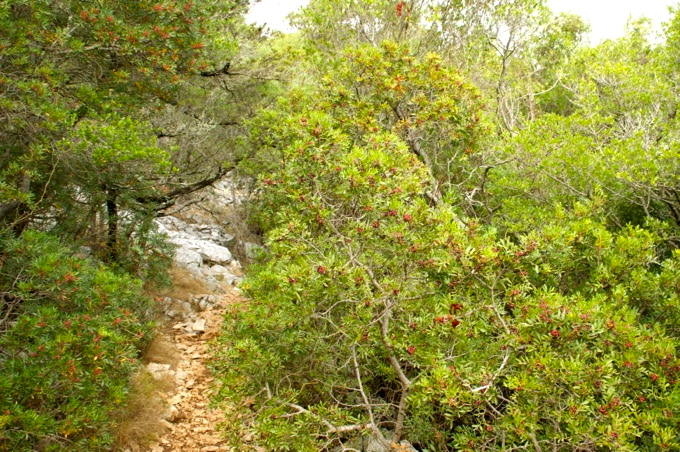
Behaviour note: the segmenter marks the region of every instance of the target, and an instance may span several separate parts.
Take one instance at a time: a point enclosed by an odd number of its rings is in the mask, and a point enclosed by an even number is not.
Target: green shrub
[[[352,447],[357,436],[371,435],[387,447],[404,438],[423,450],[579,450],[624,451],[680,448],[677,324],[680,320],[678,254],[656,252],[663,239],[646,229],[626,226],[612,233],[602,220],[603,200],[540,209],[545,216],[527,232],[505,233],[464,215],[454,206],[432,200],[427,167],[401,135],[387,131],[356,131],[347,117],[329,108],[327,114],[299,100],[293,110],[263,113],[262,129],[269,127],[282,163],[261,178],[262,219],[266,219],[268,253],[252,268],[243,287],[251,299],[247,307],[235,307],[228,315],[215,367],[222,380],[222,396],[246,399],[240,405],[259,441],[270,450],[328,450],[341,445]],[[234,432],[233,445],[241,446],[241,436]],[[530,204],[520,215],[532,216]]]
[[[0,272],[3,295],[2,315],[3,321],[0,336],[0,450],[29,450],[38,447],[48,450],[88,450],[105,449],[111,444],[112,412],[126,402],[129,375],[136,367],[140,349],[150,334],[149,302],[141,292],[140,282],[77,256],[56,239],[45,234],[27,231],[20,238],[4,240]]]

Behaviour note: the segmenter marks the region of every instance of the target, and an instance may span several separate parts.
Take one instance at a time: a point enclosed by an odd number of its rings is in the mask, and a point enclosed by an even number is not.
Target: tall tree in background
[[[555,203],[565,205],[603,195],[608,198],[606,214],[614,227],[620,228],[629,223],[640,225],[654,218],[676,231],[680,221],[680,203],[678,199],[678,143],[677,100],[673,79],[676,71],[671,63],[673,43],[672,38],[665,44],[652,44],[646,36],[647,22],[631,22],[627,35],[619,39],[607,41],[593,48],[579,48],[570,64],[563,66],[561,78],[555,79],[558,89],[536,97],[536,104],[545,111],[503,147],[505,155],[511,162],[490,185],[493,196],[504,204],[505,218],[521,228],[528,228],[540,224],[542,216],[536,213]],[[523,210],[518,205],[532,203],[536,208],[531,217],[517,217]],[[678,244],[677,233],[668,233],[669,243]]]
[[[500,130],[514,133],[530,119],[538,114],[535,98],[539,94],[557,89],[561,66],[588,30],[583,21],[574,16],[553,16],[542,1],[530,0],[497,1],[475,0],[453,0],[439,1],[425,0],[403,1],[382,0],[369,2],[346,0],[336,2],[313,0],[302,11],[293,16],[293,21],[306,39],[306,46],[324,55],[338,55],[346,45],[367,44],[378,47],[385,39],[406,45],[413,56],[422,56],[429,52],[437,52],[445,64],[455,67],[472,80],[486,95]],[[325,56],[318,61],[321,65],[328,60]]]

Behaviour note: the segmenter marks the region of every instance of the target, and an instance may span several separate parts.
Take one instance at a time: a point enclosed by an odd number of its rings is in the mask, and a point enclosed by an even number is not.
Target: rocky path
[[[172,276],[174,287],[169,293],[156,294],[165,327],[147,352],[147,371],[155,382],[153,394],[144,396],[143,401],[149,400],[147,411],[154,411],[156,430],[144,435],[145,424],[138,422],[136,436],[141,441],[129,443],[122,452],[166,452],[175,451],[190,452],[231,451],[221,433],[224,429],[226,407],[215,407],[212,391],[216,388],[208,367],[212,353],[210,349],[212,342],[219,334],[225,310],[228,306],[242,302],[237,286],[243,275],[239,262],[235,260],[229,248],[238,245],[247,251],[256,245],[238,240],[224,229],[223,224],[236,224],[228,214],[244,200],[234,181],[228,178],[206,192],[199,203],[189,199],[180,214],[172,214],[155,220],[158,228],[176,248]],[[252,450],[263,450],[253,445]],[[149,445],[148,437],[154,438]]]
[[[174,389],[167,392],[159,392],[158,396],[165,399],[166,410],[162,415],[165,419],[165,434],[149,446],[149,452],[164,452],[175,451],[190,452],[194,451],[207,452],[233,450],[226,446],[218,425],[225,423],[224,410],[212,406],[213,379],[207,366],[211,353],[209,349],[210,341],[219,334],[225,307],[240,300],[237,291],[231,290],[225,294],[199,297],[194,298],[203,309],[195,317],[176,322],[170,322],[165,335],[160,340],[166,342],[165,348],[173,351],[174,359],[172,364],[166,363],[150,362],[147,366],[148,370],[158,381],[169,378],[174,381]]]
[[[221,326],[224,307],[236,297],[233,291],[221,297],[217,304],[203,312],[195,322],[181,322],[173,325],[172,339],[179,352],[175,378],[177,385],[173,395],[168,399],[170,429],[152,449],[153,452],[168,451],[202,451],[206,452],[228,450],[218,429],[219,424],[224,422],[223,410],[217,407],[211,408],[210,403],[213,379],[206,365],[209,358],[208,341],[215,338],[219,332]]]

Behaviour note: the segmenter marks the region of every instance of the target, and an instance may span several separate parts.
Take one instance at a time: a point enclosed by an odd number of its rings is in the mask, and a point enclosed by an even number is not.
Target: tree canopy
[[[148,122],[163,103],[175,104],[183,81],[189,76],[221,69],[235,51],[236,44],[225,36],[229,22],[239,19],[247,3],[242,1],[208,2],[104,2],[100,4],[85,1],[29,2],[16,0],[5,2],[0,7],[0,63],[3,67],[0,82],[2,96],[0,136],[2,155],[0,163],[0,221],[4,227],[19,231],[35,221],[63,221],[71,215],[71,225],[92,216],[106,202],[108,210],[110,249],[115,246],[117,213],[122,208],[139,210],[131,200],[143,206],[168,195],[160,190],[173,173],[183,169],[174,164],[171,150],[159,146]],[[166,191],[171,192],[178,187],[167,186]]]

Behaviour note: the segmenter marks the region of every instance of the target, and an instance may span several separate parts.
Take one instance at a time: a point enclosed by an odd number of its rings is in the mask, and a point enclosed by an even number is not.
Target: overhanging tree
[[[107,193],[109,205],[119,196],[163,204],[192,184],[171,186],[171,165],[157,166],[157,157],[164,153],[169,161],[168,151],[159,150],[154,138],[143,132],[144,120],[164,102],[172,101],[182,80],[188,75],[211,70],[222,64],[215,56],[233,53],[233,41],[213,39],[224,27],[224,21],[236,20],[247,2],[239,1],[212,2],[196,1],[178,2],[174,1],[94,4],[77,0],[27,2],[16,0],[0,5],[0,62],[3,68],[0,79],[2,125],[0,131],[2,158],[0,162],[0,220],[4,228],[12,228],[18,232],[37,218],[53,217],[79,207],[82,200],[99,196],[96,192]],[[78,159],[83,156],[63,145],[64,140],[70,140],[91,155],[103,147],[118,147],[108,157],[107,167],[81,165]],[[98,185],[78,186],[79,181],[96,179],[106,169],[108,182]],[[124,174],[136,160],[137,175]],[[155,182],[155,187],[145,181],[129,184],[142,176]],[[86,132],[101,127],[101,136]],[[223,169],[217,168],[211,174],[223,174]],[[148,193],[139,194],[142,185]],[[76,167],[80,173],[68,173]],[[130,124],[141,119],[138,125]]]

